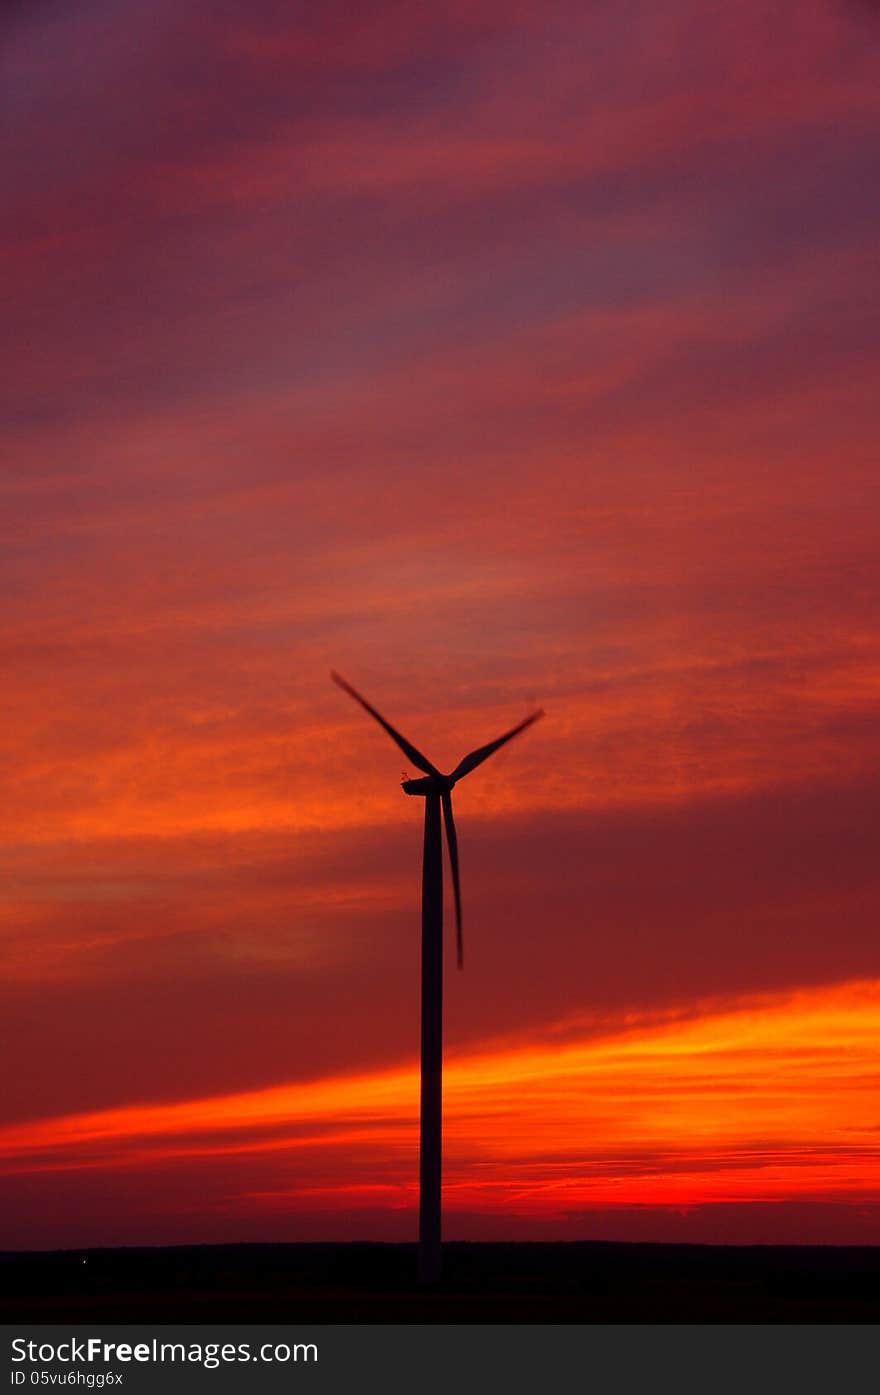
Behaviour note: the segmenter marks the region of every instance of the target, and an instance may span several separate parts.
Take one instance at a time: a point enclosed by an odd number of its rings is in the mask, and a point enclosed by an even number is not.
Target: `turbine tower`
[[[452,813],[451,791],[455,784],[485,761],[492,754],[544,714],[539,709],[497,739],[465,756],[451,774],[444,775],[336,672],[331,672],[331,678],[378,722],[425,778],[402,780],[404,794],[425,798],[425,815],[422,884],[421,1029],[419,1221],[419,1282],[426,1285],[439,1282],[441,1266],[441,1192],[443,905],[441,807],[446,829],[456,913],[457,958],[459,970],[463,965],[463,942],[457,837]]]

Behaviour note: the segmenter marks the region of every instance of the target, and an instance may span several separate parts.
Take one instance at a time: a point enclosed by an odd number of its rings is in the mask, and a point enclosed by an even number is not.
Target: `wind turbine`
[[[443,904],[441,806],[446,829],[456,911],[457,965],[463,967],[463,944],[457,836],[452,812],[451,791],[456,783],[483,763],[488,757],[544,714],[539,709],[501,736],[464,757],[450,775],[444,775],[351,686],[337,673],[331,671],[331,679],[357,702],[382,726],[412,763],[424,773],[424,778],[402,780],[404,794],[425,798],[425,816],[422,885],[421,1051],[420,1108],[420,1149],[419,1280],[423,1285],[439,1282],[441,1266],[442,1007],[443,956],[442,949]]]

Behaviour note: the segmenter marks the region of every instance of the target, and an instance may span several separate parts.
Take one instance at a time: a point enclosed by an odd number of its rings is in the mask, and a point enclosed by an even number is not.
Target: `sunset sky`
[[[534,0],[293,4],[259,0],[18,0],[0,18],[3,164],[0,487],[2,875],[0,1248],[281,1239],[416,1238],[420,803],[400,794],[405,757],[328,678],[336,667],[444,770],[541,704],[547,717],[456,789],[467,967],[459,975],[447,916],[445,1234],[450,1238],[880,1242],[880,474],[878,470],[880,7],[866,0]]]

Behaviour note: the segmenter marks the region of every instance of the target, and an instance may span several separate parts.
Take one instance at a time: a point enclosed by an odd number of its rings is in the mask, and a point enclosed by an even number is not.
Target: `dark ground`
[[[874,1323],[880,1321],[880,1247],[758,1247],[593,1243],[450,1243],[444,1247],[444,1279],[439,1289],[423,1293],[415,1284],[416,1247],[390,1244],[305,1244],[198,1246],[14,1253],[0,1251],[0,1321],[39,1323],[117,1322],[320,1323]]]

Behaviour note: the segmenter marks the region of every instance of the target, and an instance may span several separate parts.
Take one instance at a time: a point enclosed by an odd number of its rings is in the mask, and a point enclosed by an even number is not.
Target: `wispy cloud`
[[[692,1015],[622,1024],[587,1038],[517,1044],[451,1057],[446,1074],[446,1201],[453,1227],[456,1210],[550,1218],[589,1207],[698,1207],[708,1204],[822,1200],[851,1205],[880,1203],[874,1080],[880,985],[870,980],[839,987],[757,997],[725,1005],[695,1004]],[[281,1218],[317,1210],[331,1218],[335,1209],[413,1207],[418,1070],[408,1067],[367,1075],[318,1080],[225,1096],[99,1111],[6,1127],[0,1135],[4,1173],[43,1176],[49,1186],[57,1173],[109,1168],[118,1173],[200,1165],[208,1204],[231,1159],[248,1164],[248,1179],[227,1206],[245,1219],[254,1205]]]

